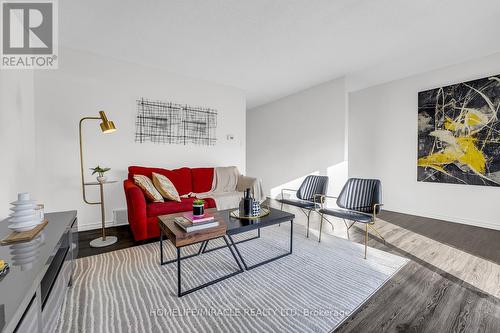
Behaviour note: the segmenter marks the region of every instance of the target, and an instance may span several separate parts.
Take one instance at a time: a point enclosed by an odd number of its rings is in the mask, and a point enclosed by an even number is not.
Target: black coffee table
[[[243,272],[240,263],[237,259],[233,251],[233,246],[238,257],[246,270],[249,270],[281,258],[293,253],[293,220],[296,215],[272,208],[270,208],[270,214],[259,219],[240,219],[229,216],[234,209],[219,211],[211,208],[206,211],[214,214],[219,222],[219,226],[189,233],[184,232],[173,220],[177,217],[182,216],[183,213],[179,213],[159,216],[160,238],[160,263],[163,265],[176,262],[178,267],[178,296],[180,297],[218,282],[235,275]],[[181,290],[181,260],[224,248],[229,248],[230,251],[240,269],[234,272],[222,277],[185,291]],[[249,266],[245,261],[237,245],[238,244],[260,238],[260,229],[285,222],[290,222],[290,228],[289,251],[285,253],[259,263]],[[177,255],[175,259],[164,261],[163,246],[163,234],[167,237],[177,249]],[[200,243],[202,243],[197,253],[181,257],[181,248]],[[233,236],[256,229],[257,235],[254,237],[238,241],[233,240]],[[212,240],[218,239],[222,238],[226,244],[215,248],[207,249],[208,243]]]
[[[293,253],[293,221],[295,215],[287,212],[272,208],[269,208],[271,213],[259,219],[241,219],[230,216],[230,213],[235,209],[231,209],[217,212],[217,215],[226,222],[226,234],[231,244],[234,248],[246,271],[281,258]],[[285,253],[264,261],[250,266],[246,263],[240,251],[237,246],[237,244],[260,238],[260,229],[266,227],[273,225],[284,223],[285,222],[290,222],[290,228],[289,251]],[[257,235],[254,237],[235,242],[232,236],[257,229]],[[202,242],[201,254],[227,247],[226,245],[206,250],[209,240]]]

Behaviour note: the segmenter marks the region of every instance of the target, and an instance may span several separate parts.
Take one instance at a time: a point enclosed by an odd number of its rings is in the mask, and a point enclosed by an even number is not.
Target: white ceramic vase
[[[42,222],[39,216],[35,211],[36,205],[35,201],[30,199],[30,194],[26,192],[18,194],[18,200],[10,203],[13,206],[9,209],[13,212],[9,216],[8,222],[9,222],[8,228],[12,230],[18,232],[28,231],[33,229]]]
[[[97,177],[96,178],[99,183],[105,183],[107,179],[107,178],[106,176],[102,176],[102,177],[99,176]]]

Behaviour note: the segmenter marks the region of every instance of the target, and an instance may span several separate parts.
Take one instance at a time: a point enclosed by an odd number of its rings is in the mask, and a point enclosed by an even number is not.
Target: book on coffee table
[[[198,224],[199,223],[203,223],[213,221],[215,220],[215,216],[213,214],[209,213],[205,213],[204,215],[200,216],[196,216],[191,213],[192,212],[188,212],[183,214],[184,217],[191,222],[194,223]]]
[[[219,222],[214,220],[214,219],[208,221],[195,223],[190,221],[190,220],[185,217],[176,217],[174,220],[177,225],[186,232],[189,232],[201,230],[214,227],[219,225]]]

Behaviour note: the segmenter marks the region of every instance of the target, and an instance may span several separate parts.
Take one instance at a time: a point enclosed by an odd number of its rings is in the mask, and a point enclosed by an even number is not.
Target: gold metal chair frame
[[[368,228],[371,228],[383,241],[385,245],[386,240],[374,226],[377,219],[377,208],[383,206],[383,204],[373,204],[373,213],[371,214],[362,212],[355,210],[344,209],[344,210],[353,212],[365,215],[372,217],[373,221],[371,222],[365,223],[365,244],[364,259],[368,258],[367,257],[367,252],[368,232]],[[353,220],[351,225],[347,225],[346,219],[342,219],[346,227],[347,238],[350,239],[349,230],[355,223],[363,223],[354,221]],[[338,197],[323,195],[321,201],[321,209],[324,209],[323,205],[327,198],[338,199]],[[323,222],[324,214],[320,213],[321,217],[320,228],[319,241],[321,240],[322,222]]]
[[[320,194],[314,194],[313,197],[314,208],[310,209],[300,208],[302,207],[296,207],[298,208],[304,213],[307,218],[307,223],[306,238],[310,237],[309,236],[310,216],[313,211],[319,213],[317,209],[318,205],[322,208],[322,202],[317,202],[316,199],[319,198],[321,199],[324,195]],[[281,198],[283,201],[284,197],[284,191],[295,192],[299,191],[296,189],[291,189],[283,188],[285,189],[281,189]],[[334,228],[333,223],[326,218],[324,218],[331,226],[333,232]],[[321,240],[321,230],[322,222],[321,220],[320,226],[320,230],[319,243]],[[284,203],[282,201],[281,204],[280,210],[283,210],[283,207]]]

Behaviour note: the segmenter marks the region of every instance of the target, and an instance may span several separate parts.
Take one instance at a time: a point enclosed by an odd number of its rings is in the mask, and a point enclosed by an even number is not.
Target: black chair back
[[[305,179],[299,188],[296,195],[298,199],[309,201],[314,201],[315,194],[324,195],[326,194],[328,185],[328,176],[309,175]],[[321,198],[317,197],[317,202],[320,202]]]
[[[341,192],[337,200],[337,205],[342,208],[373,214],[373,204],[380,204],[382,201],[381,181],[377,179],[371,179],[349,178]],[[381,207],[377,207],[376,213],[378,213]]]

